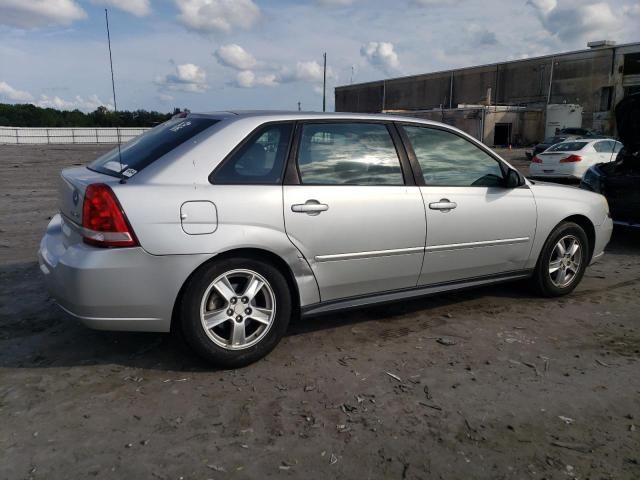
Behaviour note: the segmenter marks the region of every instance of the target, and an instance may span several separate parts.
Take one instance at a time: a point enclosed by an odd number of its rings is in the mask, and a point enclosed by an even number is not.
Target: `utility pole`
[[[323,94],[322,111],[326,113],[326,68],[327,70],[326,61],[326,52],[324,52],[323,57],[324,62],[323,79]]]
[[[350,84],[353,84],[354,66],[352,64],[351,69]]]

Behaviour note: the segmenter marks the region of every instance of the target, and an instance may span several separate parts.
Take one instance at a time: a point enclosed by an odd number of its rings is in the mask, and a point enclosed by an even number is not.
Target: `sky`
[[[334,86],[529,57],[586,48],[587,41],[609,39],[622,43],[640,41],[640,2],[634,0],[273,0],[0,0],[0,103],[32,103],[40,106],[91,111],[102,105],[113,108],[105,24],[105,7],[109,14],[118,109],[171,111],[176,107],[199,111],[243,109],[297,109],[300,101],[302,110],[322,110],[322,54],[327,53],[327,110],[334,110]]]

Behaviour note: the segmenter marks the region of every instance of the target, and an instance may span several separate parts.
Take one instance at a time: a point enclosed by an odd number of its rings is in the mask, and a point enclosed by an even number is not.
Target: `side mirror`
[[[516,188],[522,186],[524,183],[524,179],[517,171],[513,169],[509,169],[504,179],[504,184],[505,188]]]

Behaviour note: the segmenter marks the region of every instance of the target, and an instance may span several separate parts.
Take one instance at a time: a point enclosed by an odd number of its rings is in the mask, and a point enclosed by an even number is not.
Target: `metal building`
[[[605,134],[615,134],[614,106],[626,95],[640,91],[640,43],[617,45],[612,41],[589,42],[589,49],[493,64],[336,87],[335,92],[336,112],[395,112],[443,121],[461,128],[489,145],[526,144],[537,142],[556,128],[564,126],[581,126]],[[566,118],[577,119],[581,125],[564,125],[560,122],[552,123],[551,118],[562,118],[560,110],[566,110]]]

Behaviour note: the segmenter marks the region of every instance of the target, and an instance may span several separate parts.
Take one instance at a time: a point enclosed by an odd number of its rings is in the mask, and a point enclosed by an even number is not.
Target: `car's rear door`
[[[503,177],[508,168],[478,145],[459,133],[445,128],[420,125],[405,124],[400,127],[411,160],[423,177],[418,179],[425,205],[427,220],[427,234],[426,251],[419,283],[424,285],[472,279],[523,270],[530,254],[536,228],[537,210],[531,190],[526,186],[515,188],[505,188]]]
[[[395,128],[391,122],[355,121],[316,121],[302,122],[298,125],[294,150],[283,189],[285,226],[288,236],[308,261],[314,271],[323,301],[368,294],[416,286],[424,254],[425,238],[425,212],[419,188],[415,183]]]

